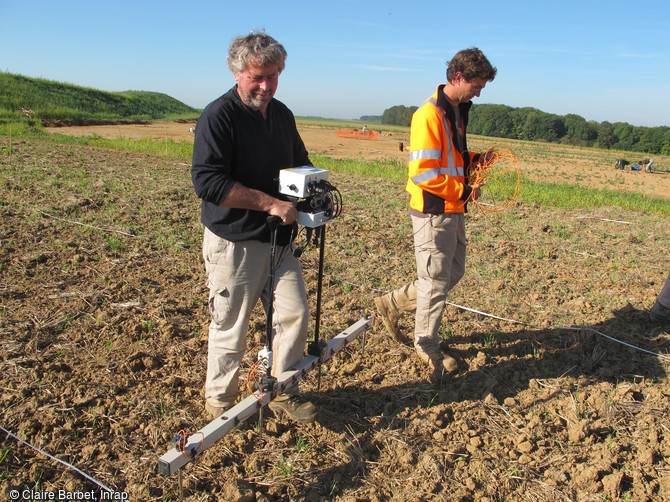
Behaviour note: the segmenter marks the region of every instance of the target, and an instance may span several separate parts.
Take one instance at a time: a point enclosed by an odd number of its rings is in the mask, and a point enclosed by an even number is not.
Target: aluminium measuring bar
[[[248,396],[221,416],[215,419],[198,431],[192,434],[184,443],[181,451],[176,446],[159,458],[157,466],[159,472],[169,475],[177,471],[193,460],[195,456],[207,449],[238,425],[252,415],[286,389],[298,381],[314,368],[330,359],[333,355],[341,350],[372,326],[374,318],[367,313],[364,317],[331,339],[323,349],[320,356],[308,355],[290,369],[282,373],[277,379],[277,386],[273,391],[255,394]]]

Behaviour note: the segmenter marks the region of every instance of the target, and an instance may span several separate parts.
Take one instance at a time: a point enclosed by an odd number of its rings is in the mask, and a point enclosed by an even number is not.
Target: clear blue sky
[[[297,114],[346,119],[379,114],[393,105],[420,105],[445,78],[445,62],[459,49],[478,46],[498,69],[498,75],[474,103],[494,103],[517,107],[531,107],[561,115],[576,113],[588,120],[622,122],[640,126],[670,126],[670,1],[656,0],[635,2],[615,0],[548,1],[542,0],[421,1],[371,0],[301,1],[283,0],[191,1],[155,0],[0,0],[0,70],[110,91],[143,90],[165,93],[199,109],[233,86],[234,81],[224,59],[232,37],[261,28],[285,45],[289,56],[276,96]]]

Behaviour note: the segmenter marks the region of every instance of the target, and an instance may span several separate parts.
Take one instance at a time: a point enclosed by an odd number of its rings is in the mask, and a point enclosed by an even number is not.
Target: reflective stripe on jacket
[[[438,105],[438,93],[443,91],[442,86],[414,113],[411,124],[408,179],[406,190],[410,195],[410,207],[419,212],[431,214],[456,213],[465,211],[464,192],[469,196],[470,188],[466,186],[466,178],[472,155],[466,150],[465,133],[465,125],[470,104],[459,107],[463,126],[461,133],[463,140],[463,153],[454,143],[452,127],[455,127],[455,116],[448,117],[443,108]]]

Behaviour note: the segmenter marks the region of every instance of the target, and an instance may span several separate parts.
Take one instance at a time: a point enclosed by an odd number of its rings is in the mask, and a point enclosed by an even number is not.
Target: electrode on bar
[[[305,357],[290,369],[282,373],[277,379],[276,388],[269,392],[250,395],[232,408],[226,411],[222,416],[215,419],[186,439],[180,447],[175,447],[159,458],[157,466],[159,472],[169,475],[177,471],[190,462],[199,454],[210,447],[225,435],[251,416],[290,386],[294,384],[302,378],[310,371],[328,360],[372,326],[374,318],[367,313],[364,317],[331,339],[324,348],[320,356],[309,355]]]

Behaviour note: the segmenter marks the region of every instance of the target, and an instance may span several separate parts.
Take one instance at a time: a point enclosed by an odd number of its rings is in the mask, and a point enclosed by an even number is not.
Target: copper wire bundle
[[[485,182],[488,186],[486,192],[487,197],[493,197],[493,203],[483,204],[476,200],[470,199],[483,211],[494,212],[502,211],[509,208],[515,204],[520,192],[520,174],[517,160],[507,144],[498,143],[481,153],[478,161],[471,170],[469,180],[470,185]],[[516,182],[513,190],[501,181],[500,177],[507,173],[513,173],[516,177]]]
[[[250,395],[254,395],[259,402],[263,403],[263,397],[261,389],[261,381],[262,375],[265,370],[263,367],[263,361],[258,359],[249,369],[247,375],[247,384],[246,382],[247,390]]]

